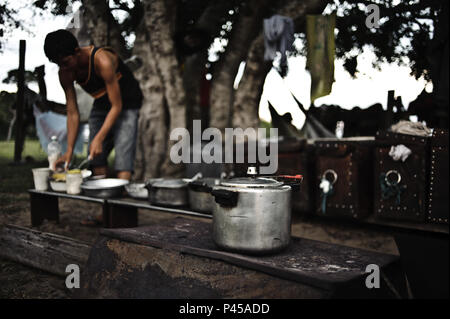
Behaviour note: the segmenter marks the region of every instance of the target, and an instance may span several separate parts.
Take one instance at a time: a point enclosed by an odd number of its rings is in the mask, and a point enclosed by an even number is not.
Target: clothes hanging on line
[[[287,57],[286,53],[293,50],[294,34],[294,24],[291,18],[279,15],[274,15],[268,19],[264,19],[263,25],[264,29],[264,42],[265,46],[264,61],[273,61],[277,52],[281,52],[280,67],[283,74],[287,69]]]

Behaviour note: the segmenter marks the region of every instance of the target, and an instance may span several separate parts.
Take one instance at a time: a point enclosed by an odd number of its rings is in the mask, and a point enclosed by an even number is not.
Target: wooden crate
[[[448,130],[440,129],[434,129],[431,141],[431,156],[429,165],[430,175],[428,198],[428,203],[427,220],[434,223],[449,223],[449,139]]]
[[[404,134],[388,132],[378,132],[376,136],[375,161],[374,164],[374,210],[377,218],[399,220],[404,220],[420,222],[425,221],[427,205],[428,171],[429,145],[429,138]],[[411,150],[411,154],[404,162],[401,160],[395,161],[389,154],[391,146],[404,145]],[[383,175],[388,175],[387,179],[391,185],[395,185],[400,178],[397,188],[401,189],[400,196],[397,196],[397,191],[387,188],[386,180]],[[394,195],[388,198],[389,193]]]
[[[372,212],[371,200],[372,188],[372,154],[374,139],[373,137],[362,137],[358,138],[330,139],[324,139],[316,140],[315,145],[315,178],[314,182],[315,194],[315,213],[320,216],[324,216],[355,219],[359,219],[364,218]],[[332,182],[334,179],[332,172],[336,173],[337,178],[333,187],[334,193],[327,197],[326,204],[323,210],[323,193],[320,187],[323,176]]]

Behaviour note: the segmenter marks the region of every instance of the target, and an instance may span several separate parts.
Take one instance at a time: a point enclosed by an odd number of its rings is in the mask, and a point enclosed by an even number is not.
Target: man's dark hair
[[[71,55],[75,54],[75,48],[80,47],[77,40],[72,33],[66,30],[61,29],[47,34],[45,39],[44,48],[45,53],[49,60],[56,63],[59,59]]]

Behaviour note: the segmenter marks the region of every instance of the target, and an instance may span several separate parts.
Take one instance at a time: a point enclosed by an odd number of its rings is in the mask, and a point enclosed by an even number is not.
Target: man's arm
[[[91,142],[90,150],[90,154],[93,158],[102,152],[102,144],[104,140],[116,121],[122,109],[122,102],[119,83],[116,74],[118,59],[114,54],[106,51],[99,51],[95,56],[95,62],[96,72],[104,81],[106,86],[106,90],[111,107],[100,130]]]
[[[73,79],[72,75],[59,71],[59,77],[61,85],[62,86],[66,96],[67,118],[67,151],[62,157],[57,160],[55,165],[57,166],[63,163],[66,170],[72,158],[74,147],[78,133],[79,123],[79,113],[77,105],[75,89],[74,88]]]

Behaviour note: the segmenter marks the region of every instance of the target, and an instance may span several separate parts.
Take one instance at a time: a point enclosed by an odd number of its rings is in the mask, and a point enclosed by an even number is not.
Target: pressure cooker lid
[[[276,181],[275,179],[259,177],[260,178],[239,177],[241,178],[235,178],[221,182],[221,186],[238,187],[258,188],[265,187],[277,187],[283,185],[283,182]]]

